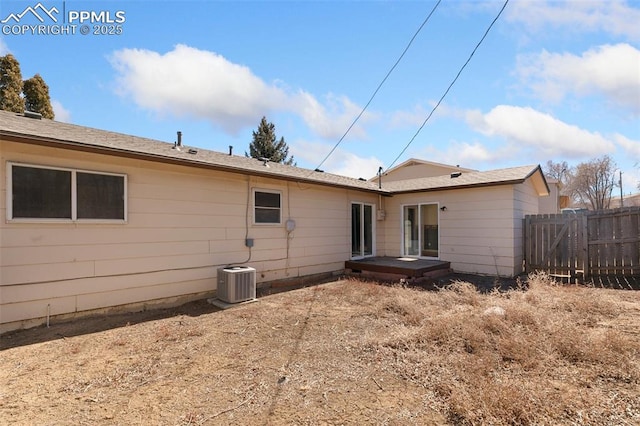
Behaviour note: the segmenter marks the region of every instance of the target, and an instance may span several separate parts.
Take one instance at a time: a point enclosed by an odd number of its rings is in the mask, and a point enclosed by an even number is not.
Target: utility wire
[[[377,87],[366,104],[335,145],[317,167],[316,170],[320,168],[324,163],[333,153],[338,147],[357,122],[362,116],[378,92],[402,59],[419,33],[429,20],[442,0],[438,0],[428,15],[414,34],[402,53],[381,82]]]
[[[483,42],[487,35],[506,7],[509,1],[510,0],[506,0],[501,9],[489,26],[482,37],[473,50],[466,61],[460,69],[455,77],[437,103],[433,108],[417,131],[399,154],[387,169],[388,170],[393,166],[409,147],[432,116],[458,79],[474,55],[477,50]]]

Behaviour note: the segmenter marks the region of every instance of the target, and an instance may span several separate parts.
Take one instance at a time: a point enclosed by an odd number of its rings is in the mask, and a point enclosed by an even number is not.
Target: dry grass
[[[213,311],[194,317],[182,315],[41,343],[14,345],[0,353],[0,420],[18,424],[386,424],[525,425],[529,424],[610,425],[640,424],[640,296],[633,292],[558,285],[545,275],[531,276],[525,287],[507,292],[481,294],[470,283],[454,282],[442,291],[432,292],[348,280],[266,297],[259,302],[221,312]],[[24,339],[48,331],[43,329],[15,334],[11,339]],[[50,329],[64,332],[64,324]]]
[[[395,362],[389,365],[406,379],[416,383],[433,393],[432,398],[453,424],[640,424],[640,343],[636,330],[613,329],[608,323],[626,315],[628,308],[616,293],[587,288],[561,287],[544,275],[530,277],[528,291],[517,290],[480,296],[470,284],[456,283],[439,293],[417,293],[406,290],[395,291],[392,311],[400,313],[404,327],[370,342],[372,348]],[[390,312],[388,300],[379,306],[380,312]],[[636,303],[633,324],[638,325],[638,307]]]

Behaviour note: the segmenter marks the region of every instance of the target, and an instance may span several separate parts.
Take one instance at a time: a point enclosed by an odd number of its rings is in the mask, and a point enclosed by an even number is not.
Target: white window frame
[[[128,222],[128,179],[126,174],[100,171],[33,164],[7,161],[6,166],[6,216],[7,222],[28,223],[112,223],[123,224]],[[71,218],[13,218],[13,166],[50,170],[55,170],[69,172],[71,173]],[[77,218],[77,173],[93,174],[119,177],[123,178],[124,191],[123,196],[123,219],[105,219]]]
[[[270,189],[254,188],[252,190],[253,220],[253,225],[262,226],[273,226],[282,225],[282,216],[283,202],[282,191]],[[262,193],[277,194],[279,197],[280,205],[277,209],[279,214],[278,215],[278,222],[256,222],[256,208],[261,208],[272,209],[276,210],[276,208],[261,206],[256,206],[256,193]]]

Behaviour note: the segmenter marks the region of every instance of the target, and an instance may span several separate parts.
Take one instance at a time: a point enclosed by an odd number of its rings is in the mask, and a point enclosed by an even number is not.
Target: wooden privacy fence
[[[628,207],[620,209],[578,213],[545,215],[527,215],[524,220],[524,247],[525,269],[527,273],[538,270],[545,271],[554,276],[574,278],[581,274],[584,279],[597,275],[640,276],[640,207]]]

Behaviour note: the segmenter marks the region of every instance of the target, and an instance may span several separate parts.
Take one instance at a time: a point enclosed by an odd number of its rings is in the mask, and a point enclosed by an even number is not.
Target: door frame
[[[440,226],[440,202],[417,202],[415,203],[406,203],[400,205],[400,252],[403,257],[418,258],[437,260],[440,260],[440,241],[441,237]],[[423,241],[422,227],[420,210],[422,206],[432,205],[436,207],[438,238],[438,256],[421,256]],[[417,207],[418,211],[418,254],[412,255],[405,252],[405,207]]]
[[[376,218],[375,214],[376,210],[376,204],[358,201],[350,201],[350,231],[351,259],[355,260],[362,259],[369,257],[374,257],[376,254]],[[358,205],[361,207],[360,212],[360,254],[354,256],[353,247],[354,236],[352,231],[354,226],[353,207],[354,205]],[[371,216],[370,220],[371,228],[371,254],[365,254],[365,228],[365,210],[364,206],[368,206],[371,207]]]

